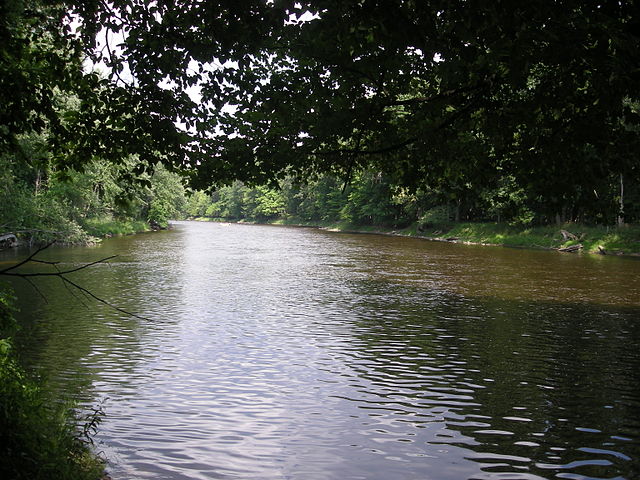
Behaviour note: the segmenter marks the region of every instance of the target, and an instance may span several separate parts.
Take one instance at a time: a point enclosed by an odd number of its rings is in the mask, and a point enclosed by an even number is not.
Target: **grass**
[[[414,223],[405,228],[396,228],[385,226],[364,226],[351,224],[347,222],[327,221],[306,221],[295,218],[282,218],[261,223],[280,225],[319,227],[324,229],[345,232],[380,233],[440,239],[455,239],[460,242],[540,249],[556,249],[581,243],[584,252],[599,253],[599,246],[609,254],[640,254],[640,225],[629,225],[622,227],[592,226],[570,223],[560,226],[555,225],[528,227],[520,227],[507,224],[491,223],[466,223],[434,225],[426,229],[421,229]],[[565,230],[575,235],[578,240],[565,240],[560,231]],[[195,220],[206,221],[229,221],[222,219],[214,219],[203,217]]]
[[[493,244],[513,247],[534,248],[561,248],[581,243],[585,252],[598,253],[600,247],[608,253],[617,254],[640,254],[640,225],[631,225],[622,227],[590,226],[572,223],[559,226],[517,227],[504,224],[486,223],[461,223],[424,231],[422,235],[443,238],[456,238],[461,241],[484,244]],[[565,240],[560,230],[565,230],[575,235],[577,239]]]
[[[117,220],[110,217],[103,217],[99,218],[93,218],[85,220],[82,225],[83,229],[91,236],[100,238],[105,237],[123,235],[127,235],[142,232],[149,231],[150,229],[149,225],[145,222],[140,220]]]

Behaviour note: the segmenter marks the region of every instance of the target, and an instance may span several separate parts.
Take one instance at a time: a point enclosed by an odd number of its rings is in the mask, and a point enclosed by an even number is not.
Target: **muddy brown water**
[[[54,280],[38,282],[43,297],[25,283],[16,282],[23,327],[20,339],[26,365],[47,377],[58,398],[75,398],[84,412],[101,403],[105,415],[96,439],[113,480],[136,479],[448,480],[473,479],[640,479],[640,260],[449,244],[389,236],[340,234],[313,229],[186,222],[177,222],[171,231],[109,239],[97,247],[48,249],[40,256],[71,266],[118,254],[111,262],[73,274],[72,279],[115,305],[145,318],[135,318],[108,308]],[[4,252],[4,262],[22,255]]]

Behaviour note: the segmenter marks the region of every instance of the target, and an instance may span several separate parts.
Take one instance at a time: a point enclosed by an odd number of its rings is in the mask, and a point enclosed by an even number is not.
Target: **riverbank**
[[[92,435],[101,419],[102,411],[97,407],[90,416],[81,419],[71,405],[62,404],[52,397],[42,380],[24,370],[20,364],[19,357],[13,345],[13,337],[18,327],[13,315],[13,303],[12,294],[5,286],[0,286],[0,429],[2,436],[0,443],[0,478],[43,480],[53,479],[98,480],[103,476],[105,462],[94,449]]]
[[[571,223],[560,226],[541,226],[525,228],[520,228],[508,225],[488,223],[460,223],[449,227],[418,230],[414,225],[405,233],[412,236],[426,237],[432,240],[523,248],[528,248],[599,254],[632,255],[640,255],[640,227],[635,225],[622,227],[589,226]]]
[[[82,226],[88,235],[95,238],[108,238],[113,236],[128,235],[146,232],[152,230],[152,226],[144,220],[118,220],[111,218],[94,218],[83,222]]]
[[[116,219],[109,217],[87,219],[81,223],[71,223],[69,227],[63,230],[54,231],[42,228],[0,232],[0,249],[15,247],[22,245],[34,246],[47,244],[54,241],[58,244],[71,246],[76,245],[90,245],[98,243],[104,238],[109,238],[114,236],[129,235],[167,228],[156,223],[149,223],[143,220],[123,219]]]
[[[401,229],[382,226],[362,226],[337,222],[306,222],[291,218],[262,222],[243,220],[237,223],[258,223],[278,225],[310,227],[345,233],[362,233],[407,236],[433,241],[482,245],[552,250],[598,254],[623,255],[640,256],[640,225],[629,225],[622,227],[590,226],[573,223],[569,223],[559,226],[516,227],[507,224],[489,223],[460,223],[422,227],[416,223]],[[198,217],[193,220],[204,221],[229,221],[227,220]]]

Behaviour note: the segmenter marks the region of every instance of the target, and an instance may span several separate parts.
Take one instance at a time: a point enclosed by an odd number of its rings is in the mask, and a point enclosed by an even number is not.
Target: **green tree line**
[[[463,185],[426,187],[410,190],[394,182],[386,175],[369,169],[356,172],[347,184],[343,178],[330,175],[322,175],[312,180],[300,182],[289,176],[273,187],[264,186],[252,187],[238,181],[216,189],[211,194],[196,190],[188,199],[184,212],[190,217],[208,217],[235,220],[269,221],[280,219],[303,222],[345,222],[355,225],[377,225],[403,228],[416,222],[418,227],[459,222],[494,222],[522,226],[575,222],[593,225],[614,225],[618,220],[622,203],[626,222],[637,222],[640,215],[640,189],[637,183],[624,184],[616,174],[601,179],[598,192],[575,192],[572,202],[567,202],[560,213],[553,211],[542,196],[533,195],[511,176],[500,177],[491,182],[476,184],[471,181]]]
[[[57,169],[51,161],[43,135],[30,134],[19,138],[20,153],[15,155],[7,154],[0,156],[0,201],[3,207],[0,213],[1,233],[13,233],[31,243],[55,240],[70,243],[83,243],[108,234],[131,233],[148,229],[150,224],[157,226],[166,226],[169,218],[179,218],[186,204],[185,189],[180,175],[169,171],[159,163],[151,172],[135,173],[136,160],[132,157],[125,162],[114,163],[100,158],[94,158],[80,169]]]

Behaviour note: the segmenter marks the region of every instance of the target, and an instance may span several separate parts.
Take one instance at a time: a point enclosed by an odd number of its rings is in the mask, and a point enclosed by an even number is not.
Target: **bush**
[[[126,235],[148,231],[149,227],[147,223],[141,220],[123,219],[116,219],[106,216],[105,217],[93,218],[85,220],[82,226],[87,233],[94,237],[100,237],[122,235]]]
[[[450,224],[452,220],[450,209],[447,205],[440,206],[434,207],[428,210],[422,215],[418,221],[418,225],[422,228],[431,228],[437,226],[442,226]]]

